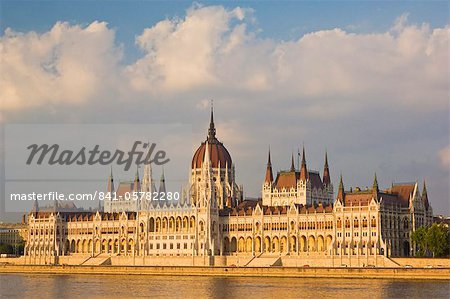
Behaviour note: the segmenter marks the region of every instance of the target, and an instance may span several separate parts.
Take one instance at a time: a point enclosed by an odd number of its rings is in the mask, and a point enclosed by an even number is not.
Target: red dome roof
[[[199,148],[196,151],[193,157],[191,167],[193,169],[197,168],[201,168],[205,157],[206,151],[206,144],[208,144],[208,149],[212,168],[218,168],[220,163],[220,168],[225,168],[226,164],[230,168],[232,164],[232,160],[230,155],[228,151],[222,143],[218,141],[215,135],[216,134],[213,118],[213,112],[211,109],[211,116],[210,127],[209,127],[207,140],[201,144]]]
[[[224,147],[222,143],[218,141],[214,143],[209,143],[208,139],[208,149],[211,163],[213,168],[218,168],[220,163],[220,168],[225,168],[225,164],[230,168],[232,164],[232,160],[228,150]],[[201,168],[204,160],[206,149],[206,141],[201,144],[201,145],[196,151],[193,157],[192,162],[192,166],[191,164],[192,169]]]

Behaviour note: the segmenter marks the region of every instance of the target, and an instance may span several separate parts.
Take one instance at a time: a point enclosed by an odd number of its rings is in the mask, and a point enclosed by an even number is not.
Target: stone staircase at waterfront
[[[99,255],[92,257],[89,258],[82,263],[80,264],[83,265],[89,265],[93,266],[106,265],[111,265],[111,258],[109,254],[99,254]]]
[[[388,257],[383,257],[384,259],[384,267],[401,267],[401,265],[392,259]]]
[[[263,253],[264,254],[258,255],[260,256],[255,257],[251,260],[244,266],[249,267],[264,267],[277,266],[281,266],[281,257],[280,255],[276,255]]]

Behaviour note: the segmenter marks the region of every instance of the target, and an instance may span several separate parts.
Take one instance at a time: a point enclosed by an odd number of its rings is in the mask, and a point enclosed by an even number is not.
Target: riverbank
[[[0,265],[0,273],[22,273],[45,274],[87,274],[122,275],[150,275],[173,276],[215,276],[246,277],[282,277],[299,278],[303,277],[308,278],[365,278],[374,279],[378,278],[391,279],[421,279],[444,280],[450,280],[450,268],[349,268],[311,267],[307,268],[299,267],[211,267],[187,266],[185,267],[169,266],[93,266],[57,265],[53,266],[47,265]]]

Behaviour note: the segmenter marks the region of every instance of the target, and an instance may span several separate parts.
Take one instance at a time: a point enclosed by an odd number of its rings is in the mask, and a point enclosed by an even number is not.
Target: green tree
[[[420,227],[414,231],[411,236],[412,241],[415,243],[417,249],[416,256],[422,257],[425,255],[427,248],[427,240],[426,235],[427,237],[428,228],[426,227]]]
[[[442,256],[448,251],[449,245],[449,231],[444,225],[435,223],[430,227],[428,229],[425,237],[427,248],[433,253],[433,257],[437,257]]]
[[[12,254],[13,252],[13,247],[11,245],[2,243],[0,245],[0,254]]]
[[[16,246],[18,247],[16,248],[18,256],[19,255],[23,255],[24,253],[24,244],[20,244]]]

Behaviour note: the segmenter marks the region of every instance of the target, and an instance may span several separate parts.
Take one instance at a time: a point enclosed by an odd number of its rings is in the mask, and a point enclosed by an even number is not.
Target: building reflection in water
[[[337,279],[315,278],[276,278],[254,277],[206,277],[186,276],[90,275],[54,275],[0,274],[0,278],[2,289],[0,297],[13,298],[62,298],[66,297],[77,298],[123,298],[140,297],[163,298],[286,298],[420,298],[448,298],[450,294],[449,281],[405,280],[371,279]]]

